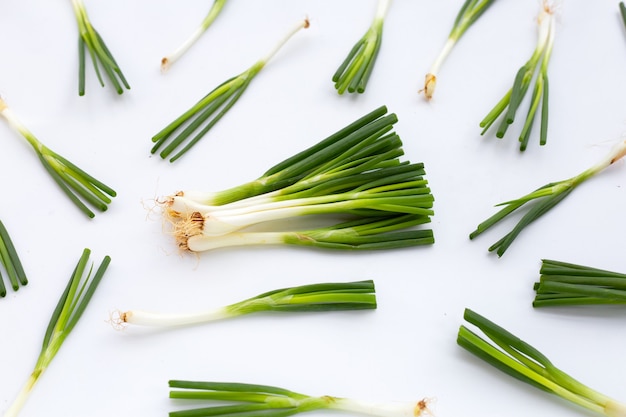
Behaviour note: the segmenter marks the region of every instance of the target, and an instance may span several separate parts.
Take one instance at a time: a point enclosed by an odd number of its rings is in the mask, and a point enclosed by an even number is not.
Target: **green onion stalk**
[[[598,174],[626,155],[626,140],[616,146],[603,160],[590,168],[571,178],[547,184],[520,198],[497,204],[505,207],[483,222],[468,236],[473,239],[487,230],[505,218],[519,208],[529,203],[533,206],[525,213],[514,228],[505,236],[490,247],[489,251],[496,251],[498,256],[502,256],[522,230],[531,223],[539,218],[560,202],[582,183]]]
[[[3,266],[13,290],[16,291],[22,286],[27,285],[28,280],[21,263],[16,250],[8,233],[3,223],[0,220],[0,262]],[[0,276],[0,297],[5,297],[7,292],[1,273]]]
[[[503,114],[496,133],[496,138],[503,138],[508,128],[514,121],[518,110],[534,78],[534,85],[529,108],[519,139],[521,152],[525,150],[529,141],[530,135],[536,115],[540,112],[541,121],[540,126],[540,145],[545,145],[547,141],[549,100],[548,66],[554,43],[556,23],[554,7],[549,0],[543,0],[541,13],[538,18],[539,29],[537,45],[530,59],[518,70],[512,87],[480,123],[483,136]]]
[[[435,90],[437,82],[437,76],[441,67],[454,47],[469,27],[473,25],[476,20],[493,4],[495,0],[466,0],[457,15],[447,40],[443,48],[432,65],[430,71],[426,74],[424,86],[419,92],[424,94],[427,99],[431,99]]]
[[[376,300],[374,282],[370,280],[365,281],[342,283],[326,283],[306,285],[270,291],[230,305],[196,313],[183,313],[173,314],[155,313],[137,310],[113,313],[112,324],[117,328],[122,328],[129,324],[159,327],[185,326],[205,323],[233,318],[253,313],[264,312],[310,312],[375,309],[377,305]]]
[[[86,308],[103,277],[111,259],[107,255],[94,274],[93,265],[88,265],[90,253],[89,248],[84,250],[52,315],[45,334],[41,350],[33,371],[15,400],[5,413],[3,417],[16,417],[22,408],[40,377],[49,366],[63,344],[76,325]]]
[[[70,200],[88,217],[92,218],[96,215],[87,207],[86,202],[100,211],[106,211],[108,206],[111,202],[111,198],[116,196],[116,192],[111,188],[87,173],[60,155],[48,148],[35,137],[19,120],[1,97],[0,99],[0,113],[14,129],[24,137],[32,147],[46,170]]]
[[[299,22],[289,30],[288,34],[266,55],[240,74],[228,79],[210,92],[183,114],[168,125],[152,138],[153,146],[151,150],[152,155],[169,141],[159,154],[161,158],[165,159],[178,148],[184,146],[169,161],[174,162],[188,151],[225,115],[243,94],[251,82],[269,61],[290,38],[301,29],[309,27],[309,21],[306,19]],[[183,146],[184,141],[188,142]]]
[[[558,368],[546,357],[536,349],[499,326],[471,310],[465,309],[464,318],[468,323],[477,327],[486,337],[485,339],[462,324],[459,329],[457,341],[459,345],[498,369],[524,382],[555,395],[589,410],[608,417],[626,417],[626,405],[608,397],[586,386]]]
[[[333,410],[351,413],[357,413],[383,417],[416,417],[430,413],[427,399],[405,403],[401,402],[379,403],[325,395],[316,397],[272,386],[240,383],[169,380],[170,398],[174,399],[198,401],[217,401],[223,403],[213,406],[169,412],[169,417],[185,417],[226,416],[230,417],[273,416],[290,416],[303,412],[319,410]],[[225,400],[230,405],[222,405]]]
[[[332,78],[335,88],[339,94],[343,94],[346,90],[350,93],[364,93],[376,61],[382,42],[383,28],[384,22],[391,0],[379,0],[376,12],[373,20],[368,30],[357,42],[352,48],[342,63],[333,74]]]
[[[605,305],[626,304],[626,274],[576,264],[544,259],[540,271],[540,280],[533,286],[536,293],[532,307],[594,305]]]
[[[625,6],[624,2],[620,2],[619,6],[620,10],[620,12],[624,25],[625,27],[626,25],[626,4]]]
[[[161,60],[161,70],[164,72],[168,70],[171,66],[173,64],[185,54],[208,29],[219,15],[227,0],[214,0],[213,4],[208,13],[199,26],[186,41],[175,50],[172,54],[168,55]]]
[[[105,73],[118,94],[123,94],[124,88],[130,89],[129,85],[116,61],[100,35],[92,25],[88,16],[83,0],[71,0],[79,31],[79,96],[85,95],[85,76],[86,58],[85,49],[88,51],[95,71],[100,84],[104,87],[104,82],[101,70]]]
[[[173,225],[175,237],[181,249],[195,251],[208,250],[218,247],[247,244],[274,244],[283,243],[341,249],[387,249],[433,243],[432,231],[406,230],[411,227],[429,222],[434,199],[428,186],[423,164],[399,160],[403,153],[401,139],[392,129],[397,117],[393,114],[386,115],[387,109],[383,106],[313,146],[274,166],[257,180],[216,193],[185,191],[163,199],[165,219]],[[334,223],[317,229],[298,230],[296,220],[306,216],[314,216]],[[252,226],[271,226],[277,220],[289,220],[290,230],[278,232],[271,230],[244,230]],[[349,216],[348,220],[337,223],[334,216]]]

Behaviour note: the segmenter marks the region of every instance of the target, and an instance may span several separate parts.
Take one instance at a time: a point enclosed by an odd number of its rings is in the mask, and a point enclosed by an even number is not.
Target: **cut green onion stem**
[[[90,249],[85,249],[82,254],[61,297],[52,315],[45,334],[41,350],[33,371],[28,380],[14,401],[5,413],[3,417],[15,417],[23,407],[36,383],[55,357],[63,343],[72,331],[85,310],[104,274],[110,262],[110,258],[106,256],[94,274],[93,265],[88,265],[90,253]]]
[[[198,401],[217,401],[219,405],[170,412],[169,417],[203,417],[207,416],[247,417],[264,416],[269,417],[290,416],[303,412],[319,410],[331,410],[385,417],[416,417],[430,413],[426,399],[407,403],[398,402],[384,403],[358,400],[325,395],[319,397],[315,397],[272,386],[252,384],[223,382],[209,382],[174,380],[169,380],[170,398],[174,399]],[[230,404],[224,406],[224,401]]]
[[[540,271],[540,280],[533,286],[536,293],[533,303],[534,307],[558,306],[626,304],[626,274],[575,264],[543,259]]]
[[[124,88],[131,89],[116,61],[100,35],[92,25],[87,13],[83,0],[71,0],[79,31],[79,96],[85,95],[85,75],[86,59],[85,48],[88,51],[96,74],[100,83],[104,88],[104,81],[101,73],[101,69],[105,73],[118,94],[123,94]]]
[[[113,315],[112,320],[114,327],[119,328],[129,324],[162,327],[185,326],[227,319],[254,313],[271,311],[276,312],[310,312],[371,309],[376,309],[376,300],[374,282],[370,280],[357,282],[313,284],[275,290],[226,306],[196,313],[163,314],[134,310],[117,313]]]
[[[161,68],[165,73],[171,66],[173,64],[185,54],[206,31],[219,15],[227,0],[214,0],[213,4],[208,13],[199,26],[183,44],[171,54],[161,59]]]
[[[465,309],[464,320],[480,329],[487,339],[482,337],[463,325],[459,329],[457,341],[459,345],[498,369],[522,381],[555,395],[589,410],[608,417],[626,417],[626,405],[616,401],[586,386],[559,369],[546,357],[533,347],[499,326],[469,309]]]
[[[625,28],[626,26],[626,6],[623,1],[619,3],[620,12]]]
[[[529,109],[519,139],[521,152],[526,149],[536,115],[539,111],[541,116],[540,137],[540,145],[545,145],[547,141],[549,92],[548,75],[548,66],[553,47],[556,26],[555,9],[550,0],[543,0],[541,12],[537,20],[539,27],[538,39],[536,47],[530,59],[518,70],[512,87],[480,123],[483,136],[502,114],[503,115],[496,133],[496,137],[503,138],[509,126],[514,122],[516,114],[533,80],[535,80]]]
[[[376,13],[372,22],[368,30],[357,42],[350,51],[342,63],[337,69],[333,75],[332,80],[338,93],[343,94],[346,90],[350,93],[363,93],[365,90],[375,64],[382,42],[383,28],[384,22],[391,0],[379,0]]]
[[[111,203],[111,198],[116,196],[116,192],[72,163],[43,144],[22,124],[2,98],[0,98],[0,113],[14,129],[24,137],[32,147],[46,170],[71,201],[85,214],[91,218],[96,215],[86,206],[84,201],[101,211],[107,210],[107,205]]]
[[[233,106],[246,90],[250,83],[268,62],[291,37],[300,30],[309,27],[309,22],[306,18],[290,29],[288,33],[272,50],[269,54],[259,60],[244,72],[229,79],[219,85],[194,105],[182,115],[169,124],[152,138],[153,146],[151,150],[152,154],[156,153],[168,140],[169,142],[159,154],[164,159],[181,146],[184,146],[169,160],[174,162],[194,146]]]
[[[531,208],[524,214],[512,231],[490,247],[488,251],[495,251],[501,257],[523,229],[559,203],[581,184],[599,173],[626,155],[626,140],[616,146],[603,160],[590,168],[571,178],[547,184],[520,198],[497,204],[505,207],[480,224],[470,235],[471,240],[505,218],[514,211],[528,203],[532,204]]]
[[[17,291],[20,285],[23,286],[27,285],[28,281],[25,273],[17,253],[9,235],[3,223],[0,220],[0,261],[8,277],[9,282],[13,290]],[[6,288],[1,273],[0,275],[0,297],[6,297]]]
[[[435,91],[437,80],[437,75],[441,67],[456,44],[469,27],[492,5],[495,0],[466,0],[459,11],[447,40],[435,61],[431,67],[430,71],[425,77],[424,87],[419,92],[424,94],[427,99],[431,99]]]

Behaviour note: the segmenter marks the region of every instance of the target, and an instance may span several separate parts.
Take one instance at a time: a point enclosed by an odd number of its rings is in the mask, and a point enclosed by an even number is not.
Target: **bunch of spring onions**
[[[79,209],[91,219],[96,215],[88,208],[82,200],[101,211],[107,210],[107,205],[111,202],[111,198],[116,196],[116,192],[105,184],[90,175],[60,155],[51,150],[38,140],[18,119],[2,98],[0,98],[0,113],[14,129],[24,137],[32,147],[46,170],[62,190]]]
[[[89,53],[93,66],[100,84],[104,87],[104,81],[101,72],[102,69],[119,95],[123,93],[123,88],[131,89],[116,61],[100,35],[92,25],[87,13],[83,0],[71,0],[79,31],[79,96],[85,95],[85,69],[86,59],[85,48]]]
[[[363,93],[365,90],[376,61],[377,56],[382,42],[383,28],[384,22],[391,0],[379,0],[376,13],[372,22],[366,33],[358,40],[342,63],[337,69],[334,74],[332,80],[338,93],[343,94],[346,90],[350,93]]]
[[[113,317],[113,325],[117,328],[122,328],[129,324],[160,327],[187,326],[232,318],[258,312],[310,312],[373,309],[377,306],[376,301],[375,288],[372,280],[358,282],[313,284],[275,290],[226,306],[198,313],[164,314],[133,310],[120,313]]]
[[[463,325],[459,329],[457,341],[459,345],[500,370],[520,380],[594,412],[609,417],[626,417],[626,406],[586,386],[558,368],[546,357],[536,349],[504,329],[478,314],[466,308],[464,315],[465,320],[479,329],[489,339],[485,339]]]
[[[533,303],[533,307],[586,305],[603,305],[626,304],[626,274],[575,264],[551,260],[542,260],[542,265],[540,269],[540,280],[533,286],[536,293]]]
[[[544,0],[538,20],[539,28],[537,45],[529,60],[518,70],[512,87],[480,123],[483,135],[503,114],[496,133],[496,137],[503,138],[508,128],[514,122],[518,109],[534,78],[534,85],[529,109],[519,139],[521,152],[525,150],[529,141],[530,135],[536,115],[540,111],[541,115],[540,144],[545,145],[547,141],[549,93],[548,72],[548,66],[554,43],[556,23],[554,7],[549,0]]]
[[[431,67],[430,72],[426,74],[424,86],[419,92],[424,94],[427,99],[431,99],[435,90],[437,82],[437,75],[441,67],[452,50],[457,43],[469,27],[492,5],[495,0],[466,0],[457,15],[447,40],[435,61]]]
[[[433,197],[424,176],[423,164],[399,160],[403,153],[401,140],[392,130],[397,117],[382,106],[315,145],[287,159],[271,168],[257,180],[215,193],[182,191],[163,199],[165,220],[173,225],[173,233],[181,249],[195,252],[227,246],[253,244],[289,244],[339,249],[386,249],[435,243],[430,229],[426,231],[409,229],[417,225],[429,222],[432,214]],[[314,216],[330,225],[314,229],[298,230],[298,218]],[[275,230],[278,219],[290,227],[286,230]],[[350,216],[337,224],[336,216]]]
[[[18,290],[20,285],[23,286],[27,285],[28,281],[25,273],[17,253],[9,235],[3,223],[0,220],[0,261],[8,277],[8,279],[14,291]],[[3,279],[2,274],[0,274],[0,298],[6,296],[7,291]]]
[[[172,64],[173,64],[184,55],[207,30],[219,15],[227,0],[214,0],[212,7],[197,29],[193,33],[182,45],[171,54],[161,59],[161,68],[164,72],[168,70]]]
[[[105,257],[99,267],[92,275],[94,265],[88,266],[90,252],[89,248],[84,250],[52,315],[46,331],[40,353],[33,371],[15,400],[5,413],[3,417],[15,417],[23,407],[36,383],[55,357],[63,343],[72,331],[85,310],[104,274],[110,262],[110,257]]]
[[[528,203],[533,205],[522,217],[515,227],[505,236],[490,247],[488,251],[495,251],[501,257],[523,229],[555,206],[571,193],[574,189],[587,180],[593,177],[626,155],[626,140],[616,146],[603,160],[590,168],[575,176],[565,180],[549,183],[520,198],[501,203],[497,206],[505,206],[501,210],[480,224],[470,235],[470,239],[473,239],[487,230],[516,210]]]
[[[407,402],[379,403],[325,395],[316,397],[272,386],[252,384],[223,382],[209,382],[174,380],[169,380],[170,398],[177,399],[199,401],[217,401],[222,403],[214,406],[170,412],[169,417],[203,417],[213,416],[236,417],[289,416],[308,411],[323,410],[330,410],[384,417],[418,417],[429,413],[427,400],[423,399],[416,402]],[[223,406],[225,400],[228,404]]]
[[[152,138],[153,146],[151,150],[152,154],[156,153],[168,140],[169,142],[160,153],[161,158],[165,159],[175,150],[187,142],[169,161],[174,162],[195,145],[233,106],[246,90],[250,83],[268,62],[289,39],[301,29],[309,27],[309,21],[304,19],[291,28],[285,37],[266,55],[240,74],[228,79],[210,92],[183,114],[168,125]]]

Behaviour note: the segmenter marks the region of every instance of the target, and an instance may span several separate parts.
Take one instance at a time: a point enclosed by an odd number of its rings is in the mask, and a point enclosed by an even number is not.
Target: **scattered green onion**
[[[324,409],[386,417],[416,417],[431,412],[428,408],[427,400],[423,399],[417,402],[405,403],[396,402],[392,403],[376,403],[346,398],[327,396],[314,397],[280,388],[271,386],[252,384],[221,382],[209,382],[170,380],[170,399],[213,401],[226,401],[233,404],[206,407],[170,412],[169,417],[203,417],[207,416],[248,417],[255,417],[266,416],[270,417],[289,416],[304,412]]]
[[[90,254],[89,248],[84,250],[62,295],[52,315],[46,331],[41,350],[33,372],[15,400],[7,410],[3,417],[13,417],[17,416],[38,380],[50,364],[66,339],[74,328],[90,301],[110,262],[110,257],[105,257],[93,276],[93,263],[89,268],[87,265]]]
[[[625,26],[626,26],[626,4],[625,6],[624,2],[620,2],[619,6],[621,15]]]
[[[0,262],[3,266],[8,277],[10,283],[14,291],[18,290],[20,285],[24,286],[27,285],[28,281],[17,253],[8,233],[3,223],[0,220]],[[0,275],[0,297],[6,297],[6,289],[1,273]]]
[[[546,357],[533,347],[507,331],[471,310],[466,309],[464,315],[466,321],[481,330],[490,341],[484,339],[463,325],[459,329],[457,341],[459,345],[500,370],[522,381],[553,394],[589,410],[610,417],[626,417],[626,406],[584,385],[556,367]]]
[[[616,146],[602,161],[581,173],[571,178],[547,184],[518,199],[498,204],[505,207],[479,225],[470,235],[471,240],[494,225],[519,208],[530,202],[535,203],[509,233],[490,247],[489,251],[496,251],[498,256],[502,256],[515,239],[524,228],[544,214],[570,194],[577,186],[599,173],[621,158],[626,155],[626,140]]]
[[[123,94],[123,87],[131,89],[117,63],[101,37],[92,25],[89,19],[83,0],[72,0],[73,9],[77,20],[79,32],[79,96],[85,95],[85,48],[89,51],[93,66],[100,84],[104,87],[104,82],[100,68],[105,72],[118,94]]]
[[[119,328],[129,324],[164,327],[192,325],[227,319],[254,313],[267,311],[280,312],[308,312],[373,309],[377,308],[376,301],[374,282],[369,280],[357,282],[313,284],[275,290],[226,306],[198,313],[164,314],[133,310],[114,314],[112,320],[114,327]]]
[[[569,263],[551,260],[542,260],[542,265],[540,271],[540,280],[533,286],[536,293],[533,303],[533,307],[558,306],[593,305],[626,304],[626,274]]]
[[[368,30],[358,41],[349,52],[347,56],[332,77],[335,87],[339,94],[343,94],[346,90],[350,93],[363,93],[365,90],[376,61],[379,50],[382,42],[383,28],[384,22],[391,0],[379,0],[375,16]]]
[[[517,73],[512,87],[480,123],[480,127],[483,128],[481,135],[485,133],[500,116],[504,113],[495,136],[502,139],[508,128],[514,121],[516,113],[534,77],[535,80],[529,110],[519,138],[521,152],[526,149],[536,114],[541,106],[540,145],[546,145],[547,139],[549,90],[548,77],[548,66],[553,47],[556,25],[554,7],[549,0],[543,0],[541,13],[538,18],[539,30],[537,45],[530,59],[521,67]],[[539,66],[538,75],[534,76]]]
[[[453,27],[443,48],[433,64],[428,75],[426,73],[424,87],[419,92],[424,92],[426,99],[431,99],[435,91],[437,80],[437,75],[441,67],[456,44],[468,28],[492,5],[495,0],[466,0],[457,15]]]
[[[274,48],[269,54],[259,60],[244,72],[229,79],[219,85],[179,117],[163,129],[152,138],[154,145],[151,150],[152,155],[171,138],[170,142],[160,153],[161,158],[165,159],[186,140],[195,134],[180,151],[171,158],[170,162],[177,160],[201,139],[231,108],[246,90],[250,83],[260,71],[264,68],[267,63],[290,38],[301,29],[309,27],[309,21],[305,19],[293,27],[288,33]]]
[[[0,97],[0,113],[14,129],[24,137],[33,148],[47,172],[51,175],[54,180],[75,205],[85,214],[91,218],[96,215],[84,204],[81,198],[100,211],[107,211],[107,204],[111,203],[111,197],[116,197],[116,192],[105,184],[99,181],[60,155],[45,146],[20,122],[4,100]]]
[[[173,63],[175,63],[206,31],[218,16],[226,2],[226,0],[214,0],[213,4],[207,15],[203,20],[200,25],[186,41],[173,53],[161,59],[161,67],[162,71],[167,71]]]

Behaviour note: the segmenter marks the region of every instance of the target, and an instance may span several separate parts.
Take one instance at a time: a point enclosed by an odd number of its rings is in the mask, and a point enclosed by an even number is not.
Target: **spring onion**
[[[34,369],[26,383],[14,401],[5,413],[3,417],[12,417],[17,416],[41,376],[48,367],[64,342],[74,328],[86,308],[103,276],[110,262],[110,257],[105,257],[93,275],[93,264],[88,267],[90,252],[89,248],[84,250],[52,315],[45,334],[42,347]]]
[[[175,63],[197,41],[206,31],[211,25],[220,13],[226,2],[226,0],[214,0],[212,7],[197,29],[193,33],[182,45],[171,54],[161,59],[161,67],[162,71],[167,71],[173,63]]]
[[[240,74],[228,79],[210,92],[183,114],[163,129],[152,138],[154,145],[151,150],[152,154],[156,153],[169,139],[170,143],[160,152],[161,158],[165,159],[177,148],[193,135],[186,145],[171,158],[170,162],[176,161],[202,138],[231,108],[246,90],[250,83],[268,62],[289,39],[301,29],[309,27],[309,21],[305,19],[293,27],[283,39],[273,48],[271,52],[259,60],[246,70]]]
[[[542,260],[539,282],[535,283],[534,288],[536,295],[533,303],[533,307],[556,306],[592,305],[626,304],[626,274],[575,264],[551,260]]]
[[[104,82],[100,68],[104,71],[118,94],[123,94],[123,87],[130,90],[130,87],[117,63],[100,35],[92,25],[87,13],[83,0],[71,0],[79,31],[79,96],[85,95],[85,68],[86,64],[85,49],[87,49],[91,58],[93,66],[100,84],[104,87]]]
[[[379,0],[376,13],[372,22],[366,33],[358,40],[342,63],[334,73],[332,80],[338,93],[343,94],[346,90],[350,93],[364,93],[369,79],[375,64],[382,41],[383,29],[384,22],[391,0]]]
[[[113,314],[112,323],[116,328],[122,328],[128,324],[163,327],[191,325],[227,319],[254,313],[267,311],[280,312],[300,312],[375,309],[376,305],[375,287],[372,280],[358,282],[313,284],[275,290],[226,306],[197,313],[164,314],[133,310]]]
[[[429,222],[432,214],[433,197],[424,176],[424,164],[400,161],[399,157],[403,155],[402,142],[397,134],[391,131],[397,118],[394,114],[386,115],[386,107],[381,107],[312,147],[282,162],[269,170],[258,180],[216,193],[180,192],[163,199],[165,219],[172,225],[179,247],[185,250],[207,250],[215,247],[247,243],[283,243],[352,249],[379,249],[433,243],[431,232],[408,233],[396,232],[402,229]],[[292,220],[304,216],[323,217],[328,225],[328,217],[347,215],[355,218],[313,230],[292,230],[298,224]],[[251,234],[232,234],[255,225],[264,226],[278,220],[288,220],[293,233]]]
[[[437,80],[437,75],[441,67],[456,44],[471,25],[493,4],[494,0],[466,0],[457,15],[452,29],[444,46],[432,66],[429,73],[425,77],[424,88],[418,92],[423,92],[427,99],[431,99],[435,91]]]
[[[586,386],[559,369],[546,357],[533,347],[507,331],[471,310],[466,309],[464,315],[466,321],[480,329],[489,340],[485,339],[463,325],[459,329],[457,341],[459,345],[500,370],[522,381],[553,394],[589,410],[610,417],[626,417],[626,406]]]
[[[496,251],[498,256],[502,256],[515,239],[524,228],[544,214],[570,194],[576,187],[599,173],[626,155],[626,140],[616,146],[603,160],[590,168],[571,178],[547,184],[520,198],[501,203],[497,206],[505,206],[501,210],[480,224],[470,235],[470,239],[473,239],[527,203],[535,203],[523,216],[512,231],[490,247],[489,251]]]
[[[525,122],[521,131],[519,139],[521,152],[525,150],[528,144],[535,117],[541,106],[540,145],[546,145],[547,139],[549,90],[548,77],[548,66],[554,43],[556,23],[555,14],[555,8],[549,0],[543,0],[541,12],[538,18],[539,29],[537,45],[530,59],[518,70],[512,87],[480,123],[483,136],[502,114],[504,113],[495,136],[502,139],[509,126],[514,122],[515,116],[527,91],[534,77],[535,80],[530,105]]]
[[[0,220],[0,261],[8,277],[10,283],[14,291],[18,290],[20,285],[25,286],[28,282],[27,278],[17,253],[9,235],[3,223]],[[0,275],[0,297],[6,297],[6,289],[1,273]]]
[[[209,382],[174,380],[169,380],[170,398],[175,399],[202,401],[226,401],[232,404],[213,406],[170,412],[169,417],[240,416],[265,416],[269,417],[288,416],[304,412],[324,409],[386,417],[415,417],[430,413],[427,400],[423,399],[416,402],[404,403],[399,402],[389,403],[378,403],[338,397],[328,396],[315,397],[272,386],[252,384],[221,382]]]
[[[116,192],[75,165],[40,142],[18,119],[2,98],[0,98],[0,114],[6,119],[10,126],[23,136],[33,148],[44,167],[58,185],[73,203],[85,214],[91,218],[96,215],[87,207],[81,199],[101,211],[107,210],[107,206],[111,201],[111,197],[116,197]]]

